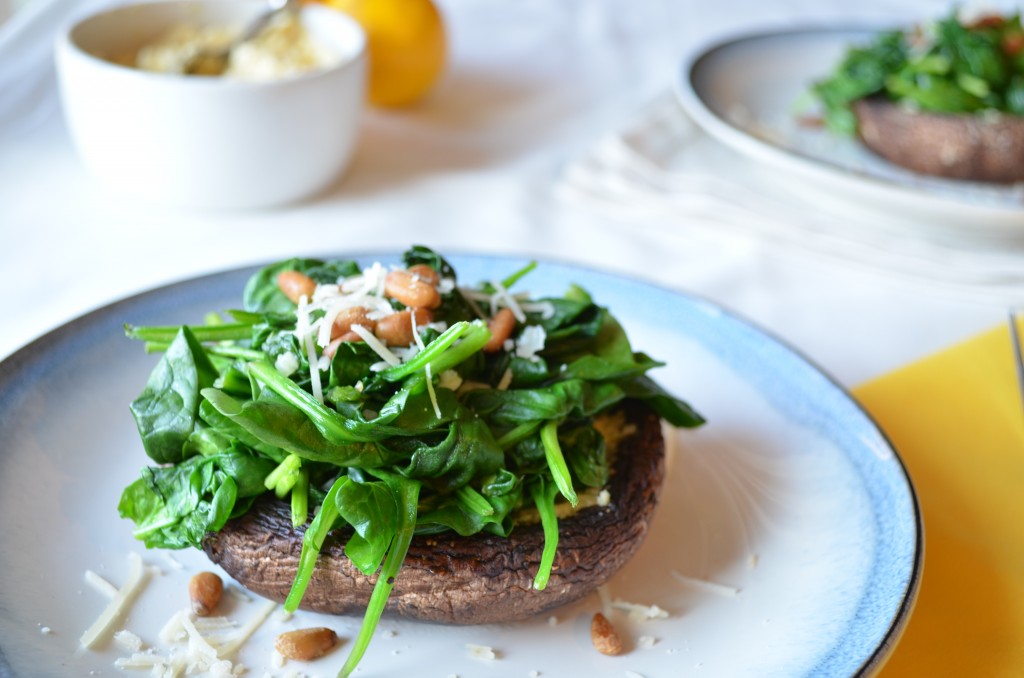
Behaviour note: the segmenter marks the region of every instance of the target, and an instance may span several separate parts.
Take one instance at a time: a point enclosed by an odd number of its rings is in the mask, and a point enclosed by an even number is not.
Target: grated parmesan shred
[[[629,618],[633,621],[642,621],[668,618],[668,612],[656,605],[645,605],[627,602],[620,599],[616,599],[610,604],[613,608],[628,612]]]
[[[439,419],[443,418],[439,405],[433,383],[430,363],[428,362],[424,368],[426,379],[426,387],[435,415]]]
[[[117,592],[91,627],[84,632],[80,639],[81,646],[87,649],[92,649],[105,637],[113,623],[124,614],[145,583],[148,573],[143,564],[141,557],[132,551],[129,555],[129,574],[125,583]]]
[[[118,589],[112,584],[101,576],[91,570],[85,570],[84,580],[95,590],[109,600],[114,598],[118,594]]]
[[[389,366],[396,366],[401,364],[400,359],[391,351],[370,331],[361,325],[356,324],[351,327],[352,331],[359,335],[376,354]]]
[[[499,307],[502,306],[509,308],[518,322],[522,323],[526,323],[526,316],[519,304],[513,295],[502,285],[500,281],[495,280],[490,283],[496,290],[495,294],[491,297],[491,316],[495,315]]]
[[[713,593],[724,597],[735,598],[740,594],[741,589],[727,585],[687,576],[673,570],[670,573],[672,577],[681,583],[694,588]]]
[[[126,629],[122,629],[114,634],[113,638],[116,645],[124,651],[131,652],[140,652],[143,648],[143,641],[139,636]]]

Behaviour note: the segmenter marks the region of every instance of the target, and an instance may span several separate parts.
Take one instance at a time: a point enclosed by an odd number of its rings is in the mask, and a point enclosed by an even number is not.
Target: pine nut
[[[369,309],[362,307],[352,307],[341,310],[336,317],[333,324],[331,335],[332,339],[340,337],[350,332],[352,325],[358,324],[372,332],[375,328],[377,321],[368,317]]]
[[[220,577],[212,572],[205,571],[196,574],[189,581],[189,595],[193,612],[198,616],[203,617],[211,615],[219,603],[223,590],[223,583]]]
[[[301,296],[305,295],[307,299],[311,299],[316,288],[316,282],[304,274],[293,270],[279,272],[276,280],[278,288],[294,303],[298,303]]]
[[[431,322],[433,315],[429,309],[421,308],[412,308],[392,314],[383,318],[378,321],[375,331],[376,336],[388,346],[410,346],[414,340],[412,319],[414,312],[417,328]]]
[[[599,612],[594,615],[591,625],[591,637],[592,643],[595,648],[599,652],[606,655],[613,656],[621,654],[623,649],[621,640],[616,630],[609,621],[602,613]]]
[[[392,297],[407,307],[436,308],[442,303],[440,294],[434,285],[424,280],[407,270],[395,270],[389,272],[385,279],[385,296]]]
[[[282,633],[275,639],[275,648],[284,658],[307,661],[321,657],[331,650],[337,642],[337,634],[331,629],[324,627],[316,627],[312,628],[300,629]]]
[[[515,327],[516,321],[514,314],[509,308],[503,308],[494,315],[488,323],[488,327],[491,332],[491,337],[481,350],[492,353],[498,351],[503,347],[504,343],[511,335]]]
[[[421,280],[435,287],[440,283],[441,277],[439,273],[433,268],[426,264],[417,264],[409,267],[408,271]]]

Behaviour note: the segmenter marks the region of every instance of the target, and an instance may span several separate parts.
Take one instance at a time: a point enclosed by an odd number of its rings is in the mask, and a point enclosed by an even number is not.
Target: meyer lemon
[[[395,107],[409,105],[421,99],[437,81],[444,68],[446,56],[446,36],[441,15],[432,0],[319,0],[325,4],[348,14],[362,26],[367,36],[369,59],[369,100],[373,105]]]

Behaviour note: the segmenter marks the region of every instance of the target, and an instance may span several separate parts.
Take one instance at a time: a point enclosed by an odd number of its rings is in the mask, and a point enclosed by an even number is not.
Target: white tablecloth
[[[793,345],[845,384],[852,386],[1005,320],[1006,299],[958,291],[929,281],[783,249],[746,234],[718,235],[694,222],[613,216],[560,197],[565,167],[672,87],[683,54],[717,38],[746,30],[810,23],[891,23],[947,11],[942,2],[838,2],[727,0],[716,2],[577,0],[548,1],[446,0],[442,5],[450,35],[451,59],[447,75],[430,99],[412,110],[394,112],[368,111],[356,159],[347,176],[324,195],[299,205],[271,211],[239,213],[186,213],[135,202],[108,192],[89,175],[74,154],[57,104],[48,48],[55,26],[90,0],[34,0],[0,26],[0,299],[0,356],[8,355],[37,336],[82,313],[132,293],[195,275],[291,255],[399,250],[418,242],[446,251],[515,253],[555,258],[641,278],[709,298],[745,316]]]

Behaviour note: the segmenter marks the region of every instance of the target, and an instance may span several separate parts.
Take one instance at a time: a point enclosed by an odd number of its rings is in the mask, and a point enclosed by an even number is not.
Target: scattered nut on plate
[[[593,617],[591,624],[591,639],[594,646],[597,651],[606,655],[613,656],[621,654],[623,650],[622,642],[617,631],[611,623],[602,613],[598,612]]]
[[[220,577],[212,572],[204,571],[196,574],[189,580],[189,594],[192,610],[197,616],[203,617],[211,615],[218,605],[223,593],[223,583]]]
[[[290,659],[306,661],[321,657],[331,650],[337,642],[337,634],[332,629],[324,627],[313,627],[285,632],[280,634],[275,641],[275,649],[283,656]]]

